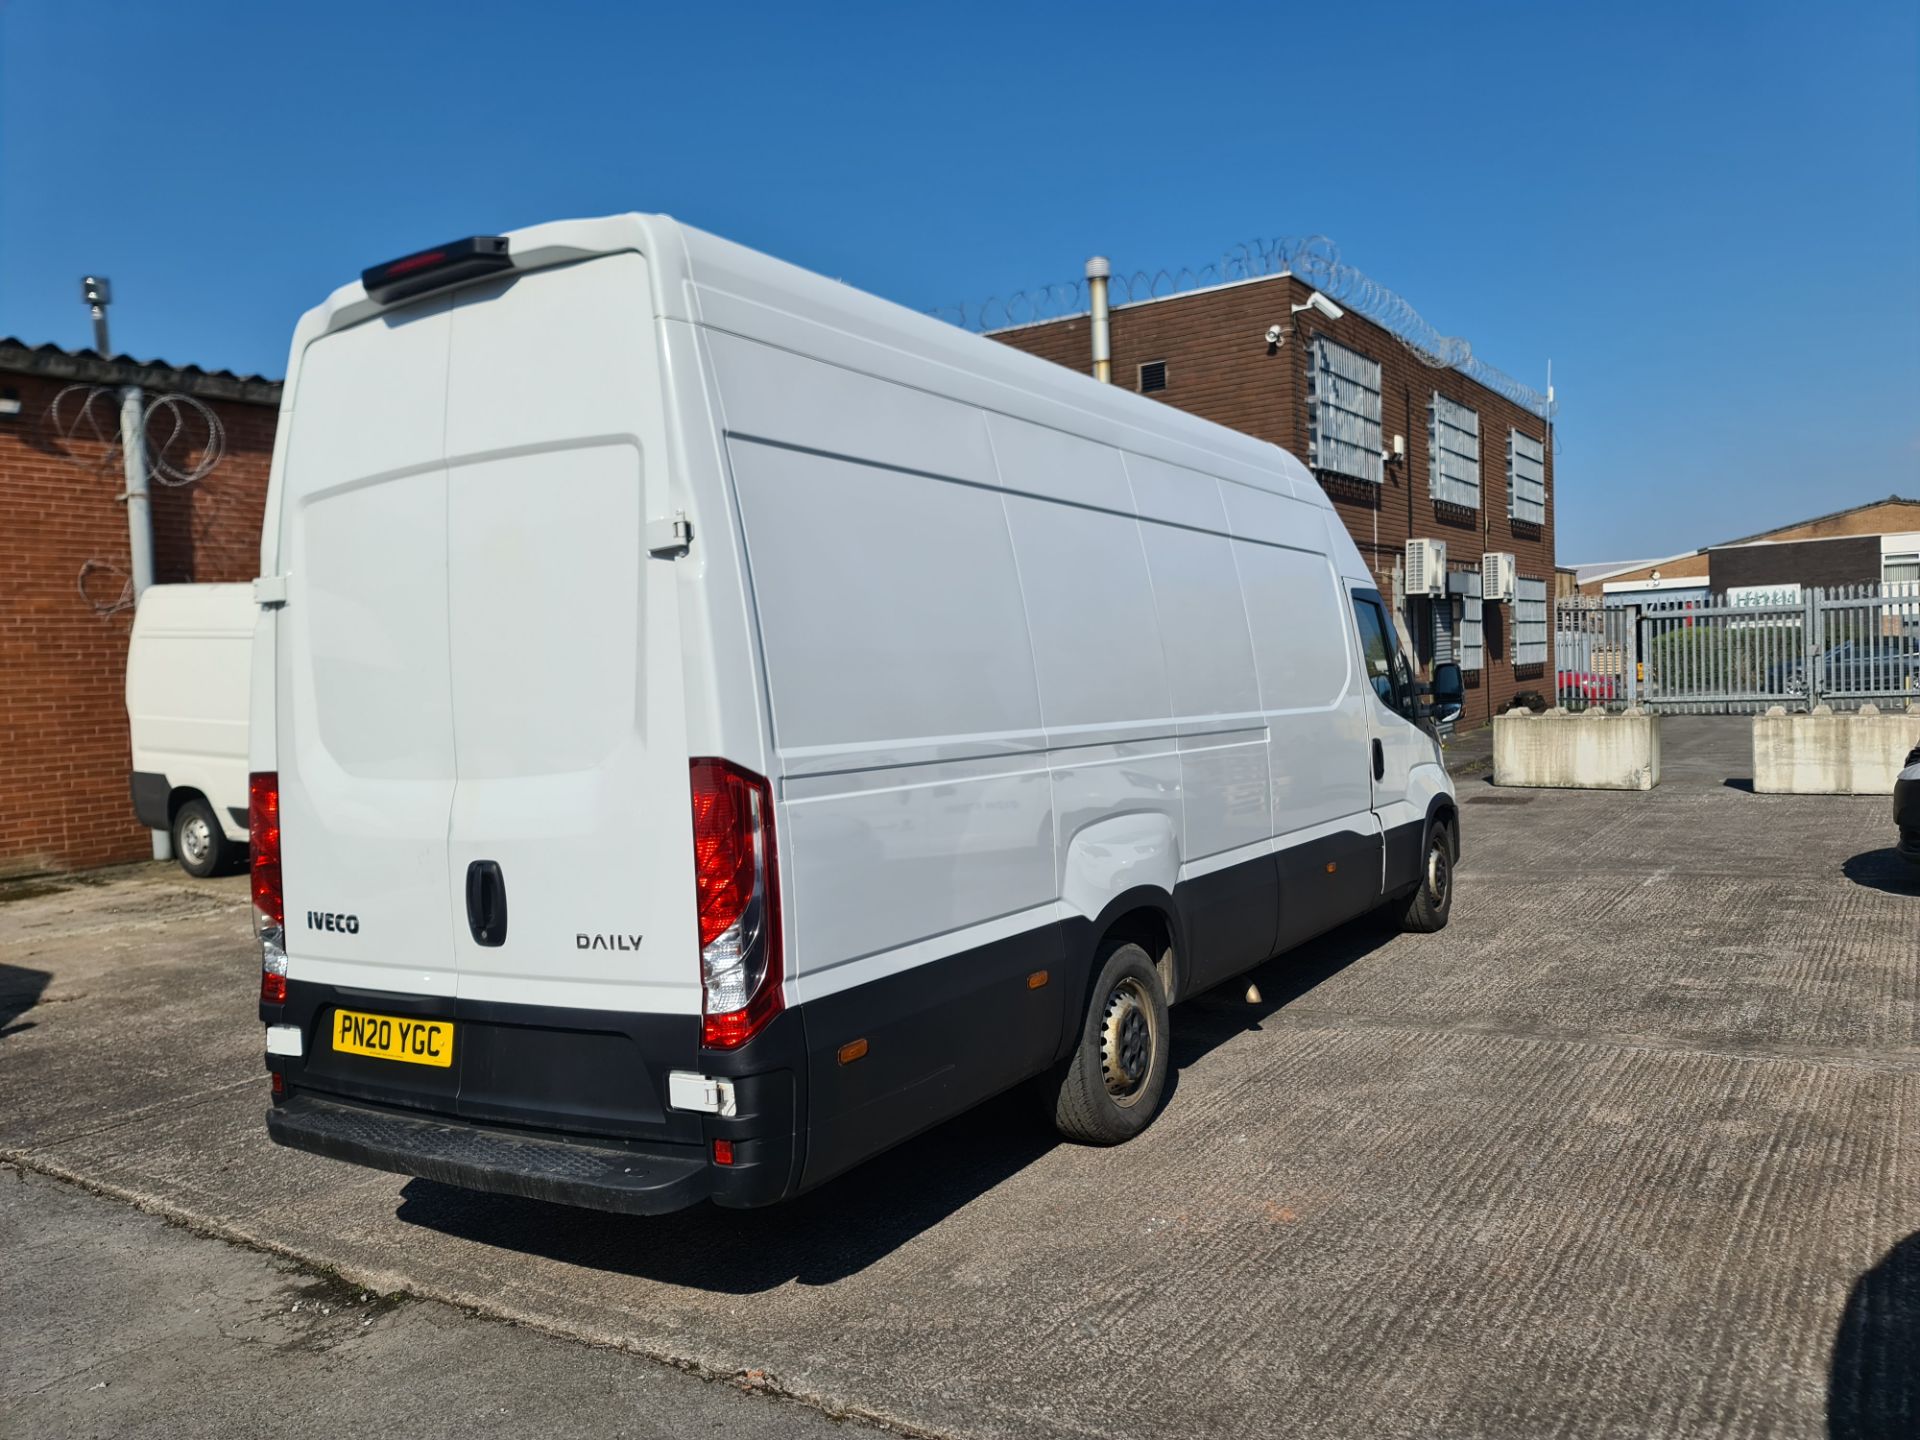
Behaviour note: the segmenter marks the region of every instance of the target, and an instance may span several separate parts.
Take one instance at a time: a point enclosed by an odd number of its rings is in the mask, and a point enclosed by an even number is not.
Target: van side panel
[[[1057,967],[1058,936],[1053,913],[1053,823],[1035,680],[1001,494],[989,485],[985,429],[978,412],[733,337],[715,334],[712,345],[769,689],[774,749],[782,778],[781,849],[789,891],[791,1000],[804,1006],[809,1057],[809,1184],[1023,1077],[1051,1059],[1060,1029],[1063,989],[1028,986],[1028,975]],[[864,1039],[865,1057],[842,1066],[840,1047]],[[872,417],[872,426],[841,423],[846,415]]]
[[[1360,913],[1379,899],[1379,825],[1371,810],[1369,734],[1364,706],[1371,699],[1359,682],[1352,620],[1332,556],[1335,544],[1323,509],[1228,482],[1222,488],[1235,538],[1234,553],[1247,609],[1264,709],[1268,721],[1275,853],[1281,893],[1276,947],[1284,949]],[[1335,521],[1339,541],[1351,543]]]
[[[1069,912],[1092,921],[1121,893],[1147,885],[1171,898],[1181,858],[1183,815],[1180,756],[1174,730],[1167,660],[1157,620],[1140,521],[1136,517],[1009,493],[1007,507],[1018,556],[1047,732],[1059,841],[1057,891]],[[1067,968],[1080,989],[1090,954],[1075,946]],[[1086,457],[1098,465],[1100,447],[1086,443]]]

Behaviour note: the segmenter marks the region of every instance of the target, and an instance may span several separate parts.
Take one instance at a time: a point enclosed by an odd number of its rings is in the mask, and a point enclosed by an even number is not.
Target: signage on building
[[[1730,587],[1725,593],[1725,602],[1731,607],[1762,608],[1780,608],[1798,606],[1803,603],[1802,588],[1798,583],[1740,586]]]

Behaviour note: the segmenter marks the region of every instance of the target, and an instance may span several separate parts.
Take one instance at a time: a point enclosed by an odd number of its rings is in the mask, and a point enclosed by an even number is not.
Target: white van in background
[[[126,691],[132,750],[131,795],[136,818],[150,829],[171,833],[174,856],[189,874],[202,878],[236,865],[247,848],[249,651],[258,612],[247,584],[178,584],[151,586],[138,601],[128,653]]]
[[[1413,930],[1446,923],[1459,840],[1455,797],[1389,617],[1359,554],[1311,474],[1280,450],[659,217],[625,215],[455,242],[372,269],[301,320],[293,341],[265,518],[252,696],[254,881],[275,1140],[313,1152],[471,1187],[632,1212],[765,1203],[805,1190],[1000,1090],[1034,1080],[1064,1134],[1112,1144],[1148,1125],[1167,1084],[1170,1006],[1343,921],[1387,905]]]

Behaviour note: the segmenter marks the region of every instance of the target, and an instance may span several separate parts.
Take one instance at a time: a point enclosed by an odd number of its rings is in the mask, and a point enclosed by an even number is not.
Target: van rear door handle
[[[477,860],[469,865],[466,880],[466,899],[470,929],[476,944],[487,947],[496,947],[503,944],[507,931],[507,907],[503,876],[499,864],[490,860]]]
[[[1372,753],[1373,775],[1376,781],[1384,779],[1385,763],[1383,746],[1380,739],[1376,738],[1372,740]]]

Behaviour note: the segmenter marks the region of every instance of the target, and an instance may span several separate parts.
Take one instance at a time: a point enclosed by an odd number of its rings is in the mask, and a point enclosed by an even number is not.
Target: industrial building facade
[[[1580,566],[1580,592],[1612,605],[1697,603],[1712,595],[1793,587],[1920,586],[1920,499],[1893,496],[1658,560]]]
[[[0,876],[93,866],[148,857],[151,833],[135,819],[129,796],[130,753],[124,682],[131,620],[129,531],[117,431],[122,389],[136,385],[152,417],[149,443],[174,476],[191,475],[210,459],[217,462],[190,483],[150,485],[156,581],[249,581],[258,571],[258,543],[281,387],[276,382],[0,340],[0,676],[0,795]]]
[[[1288,449],[1312,469],[1404,623],[1419,659],[1457,658],[1467,675],[1468,701],[1462,727],[1484,723],[1522,691],[1553,694],[1550,609],[1555,581],[1551,426],[1540,415],[1458,370],[1428,364],[1388,329],[1356,313],[1332,316],[1306,306],[1314,288],[1293,274],[1277,274],[1114,307],[1109,315],[1112,381]],[[988,332],[990,338],[1075,369],[1089,369],[1092,321],[1084,314]],[[1484,555],[1512,555],[1513,596],[1497,601],[1481,596]],[[1409,540],[1444,544],[1443,577],[1409,574]],[[1418,546],[1414,569],[1431,568],[1439,552]]]

